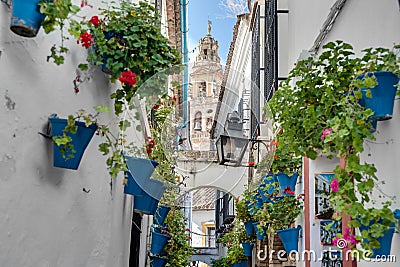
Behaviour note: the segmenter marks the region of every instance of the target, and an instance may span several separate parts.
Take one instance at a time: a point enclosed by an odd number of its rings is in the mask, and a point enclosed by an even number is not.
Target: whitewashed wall
[[[324,43],[340,39],[352,45],[357,53],[368,47],[392,47],[393,43],[400,43],[400,14],[398,1],[390,0],[353,0],[346,3]],[[381,187],[384,192],[397,198],[392,208],[400,208],[400,183],[398,178],[397,161],[400,149],[400,134],[398,130],[400,126],[400,112],[399,101],[395,100],[393,119],[383,122],[379,122],[375,141],[367,140],[365,144],[365,153],[361,156],[365,161],[375,163],[378,170],[378,177],[386,183]],[[288,67],[292,67],[303,50],[310,50],[332,6],[337,1],[304,0],[302,1],[288,1],[289,13],[289,22],[288,26],[289,38],[288,53],[287,58],[279,58],[283,61],[288,60]],[[314,219],[314,179],[310,178],[311,186],[310,190],[311,208],[311,248],[319,252],[322,247],[319,240],[319,222]],[[332,171],[334,165],[332,161],[323,159],[310,162],[310,177],[319,172],[327,172]],[[397,256],[397,263],[378,263],[383,266],[397,266],[400,259],[400,235],[395,233],[392,244],[392,254]],[[377,263],[361,261],[357,266],[362,267],[372,266]],[[312,267],[322,266],[320,262],[311,262]],[[379,201],[378,192],[374,192],[375,200]]]
[[[108,77],[96,68],[90,78],[80,88],[80,93],[76,95],[73,89],[72,82],[78,72],[76,66],[86,58],[86,51],[73,40],[68,41],[67,45],[71,50],[64,65],[59,66],[46,62],[46,57],[52,44],[59,41],[57,33],[45,35],[42,29],[36,38],[26,38],[18,36],[9,30],[11,11],[4,3],[0,3],[0,104],[0,266],[5,267],[27,266],[44,267],[55,266],[59,267],[84,266],[90,267],[111,266],[128,266],[132,205],[132,198],[123,194],[122,178],[114,179],[112,190],[104,156],[96,149],[101,140],[96,134],[88,147],[77,171],[52,167],[52,142],[37,133],[46,131],[48,115],[56,112],[61,118],[82,108],[90,110],[92,106],[103,105],[113,106],[109,96],[117,86],[108,82]],[[92,0],[89,2],[96,7],[102,1]],[[94,13],[96,9],[87,8],[89,13]],[[83,189],[91,191],[86,194]],[[79,5],[81,1],[74,1]]]

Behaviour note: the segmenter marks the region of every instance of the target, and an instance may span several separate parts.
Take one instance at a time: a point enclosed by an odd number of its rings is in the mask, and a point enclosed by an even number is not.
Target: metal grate
[[[254,22],[252,34],[252,42],[251,65],[252,63],[251,74],[252,85],[251,92],[251,129],[250,137],[255,138],[258,132],[259,123],[260,119],[260,62],[260,9],[257,5],[257,9]]]
[[[277,28],[277,0],[265,0],[265,27],[266,31],[265,38],[265,58],[264,56],[265,64],[265,85],[264,90],[265,100],[268,101],[271,99],[278,85],[278,51]]]

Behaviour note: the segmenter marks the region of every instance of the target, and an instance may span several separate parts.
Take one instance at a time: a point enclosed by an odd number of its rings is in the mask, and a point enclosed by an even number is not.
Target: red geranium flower
[[[290,195],[294,195],[295,193],[295,192],[291,190],[290,186],[288,186],[282,191],[285,193]]]
[[[82,46],[86,48],[89,48],[94,42],[92,34],[91,34],[87,32],[86,32],[82,34],[81,34],[78,40],[77,41],[78,45],[80,43],[82,43]]]
[[[132,85],[136,84],[136,74],[134,73],[130,70],[124,72],[122,72],[120,78],[119,76],[119,81],[130,86],[134,86]]]
[[[92,17],[89,21],[92,25],[97,26],[101,23],[101,20],[97,17],[99,16],[92,16]]]
[[[248,167],[253,167],[255,164],[255,162],[249,162],[248,165]]]

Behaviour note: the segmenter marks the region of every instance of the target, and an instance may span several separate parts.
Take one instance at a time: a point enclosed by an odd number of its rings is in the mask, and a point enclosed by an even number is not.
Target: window
[[[205,97],[207,96],[206,87],[206,82],[201,82],[199,83],[198,92],[198,97]]]
[[[192,128],[196,131],[201,131],[202,129],[202,113],[199,111],[195,113],[194,124],[194,128]]]

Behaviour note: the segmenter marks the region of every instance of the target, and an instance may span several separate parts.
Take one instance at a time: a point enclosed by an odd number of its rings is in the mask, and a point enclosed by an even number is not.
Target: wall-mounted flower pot
[[[125,156],[126,163],[128,171],[125,174],[127,181],[125,184],[124,191],[125,194],[138,195],[143,194],[143,189],[153,173],[155,169],[158,165],[158,162],[143,158],[137,158],[133,157]]]
[[[279,192],[279,189],[272,185],[271,184],[278,182],[276,175],[272,174],[267,174],[262,177],[264,184],[269,187],[268,188],[266,191],[267,194],[271,195]]]
[[[259,222],[254,222],[253,225],[258,240],[264,240],[266,237],[266,233],[267,227],[263,226],[262,229],[259,229],[258,224],[259,226]]]
[[[39,8],[38,4],[41,0],[12,0],[12,12],[10,29],[15,33],[21,36],[28,37],[34,37],[36,36],[45,17],[44,15],[39,12]]]
[[[254,243],[250,242],[242,242],[242,248],[243,246],[245,256],[249,257],[252,256],[253,246],[254,248]]]
[[[376,239],[380,244],[380,248],[373,248],[372,251],[372,256],[369,258],[373,258],[385,256],[387,257],[390,255],[391,247],[392,240],[395,228],[395,224],[393,222],[390,227],[387,231],[385,231],[383,236],[382,236]],[[361,225],[359,228],[360,231],[367,230],[368,230],[369,226]],[[373,225],[373,223],[370,224]]]
[[[171,208],[172,207],[166,206],[159,206],[156,211],[154,221],[155,224],[162,226],[164,225],[164,221],[167,215]]]
[[[161,257],[157,256],[150,256],[150,266],[153,267],[163,267],[167,264],[168,260],[168,258]]]
[[[243,261],[238,263],[232,264],[232,267],[247,267],[248,265],[248,261]]]
[[[400,209],[396,209],[394,212],[394,215],[395,217],[398,221],[398,226],[400,229]]]
[[[255,222],[251,221],[246,221],[248,222],[244,222],[245,230],[247,235],[250,235],[254,234],[254,230],[253,223]]]
[[[60,149],[55,143],[53,146],[53,165],[56,167],[71,169],[76,170],[79,166],[81,160],[85,150],[93,136],[98,127],[94,124],[90,124],[87,128],[84,122],[75,122],[75,124],[78,128],[76,134],[67,133],[71,136],[72,140],[71,144],[73,145],[75,151],[74,157],[72,158],[65,159],[60,151]],[[64,129],[67,125],[67,119],[63,119],[57,118],[54,116],[49,118],[51,126],[51,134],[53,137],[62,135]],[[69,154],[68,150],[65,154]]]
[[[255,215],[257,210],[256,209],[255,205],[249,201],[246,201],[247,206],[249,210],[250,215],[253,216]]]
[[[144,195],[134,195],[134,202],[133,209],[136,211],[138,211],[148,215],[153,215],[156,213],[157,207],[160,201],[154,198],[153,198],[147,194],[142,194]]]
[[[162,252],[164,247],[167,243],[168,241],[171,237],[168,235],[167,235],[157,232],[153,227],[152,232],[152,239],[150,251],[153,254],[157,255],[161,255]]]
[[[362,100],[360,104],[364,104],[366,108],[369,108],[375,113],[371,116],[375,119],[380,121],[390,119],[392,118],[394,102],[395,97],[397,88],[394,86],[399,82],[399,78],[394,73],[385,71],[384,71],[367,74],[370,75],[374,74],[378,83],[374,88],[369,89],[373,97],[367,97],[366,93],[368,89],[362,89]],[[364,76],[359,76],[361,80]]]
[[[299,175],[298,173],[295,173],[290,176],[289,176],[282,172],[279,172],[276,176],[279,183],[282,196],[289,196],[290,194],[285,193],[284,190],[289,187],[294,193],[295,190],[296,183]]]
[[[296,251],[297,253],[298,249],[299,233],[301,229],[301,226],[296,227],[298,228],[291,228],[280,230],[277,231],[278,234],[282,242],[286,252],[289,253],[292,251]]]

